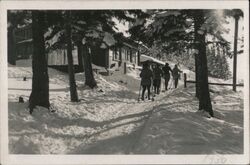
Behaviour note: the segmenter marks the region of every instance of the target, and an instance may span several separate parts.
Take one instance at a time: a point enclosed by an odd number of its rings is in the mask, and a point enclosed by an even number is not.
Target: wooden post
[[[187,82],[187,77],[185,72],[184,74],[184,88],[188,87],[187,86],[186,84]]]
[[[125,75],[127,71],[126,68],[126,62],[124,62],[124,73]]]
[[[133,62],[132,53],[132,49],[130,49],[130,62],[132,63]]]
[[[236,86],[237,80],[236,82],[237,78],[237,47],[238,31],[238,23],[239,17],[237,16],[235,16],[235,27],[234,42],[234,54],[233,58],[234,56],[233,61],[233,91],[236,91]]]
[[[120,46],[119,49],[119,60],[122,61],[122,50]]]
[[[137,65],[140,66],[141,65],[140,58],[140,51],[138,49],[137,54],[137,58],[138,62],[137,60]]]

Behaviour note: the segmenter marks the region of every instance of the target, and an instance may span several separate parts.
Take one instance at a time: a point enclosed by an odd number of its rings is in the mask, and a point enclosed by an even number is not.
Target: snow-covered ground
[[[135,153],[154,154],[243,154],[243,108],[242,93],[234,93],[228,90],[222,91],[217,91],[212,95],[214,114],[215,112],[215,118],[206,118],[207,114],[199,111],[197,111],[198,102],[194,97],[194,93],[188,88],[184,89],[180,88],[165,96],[163,96],[160,101],[161,103],[155,107],[152,115],[147,122],[140,141],[136,146]],[[194,87],[190,88],[194,90]]]
[[[207,118],[205,113],[197,112],[198,102],[194,96],[194,86],[189,83],[188,88],[183,88],[182,79],[178,89],[168,91],[157,96],[155,102],[137,102],[139,86],[138,70],[128,69],[128,75],[121,74],[123,70],[116,71],[110,76],[95,75],[98,84],[98,88],[92,90],[84,86],[84,75],[81,73],[76,74],[76,80],[80,102],[76,103],[69,102],[70,98],[68,80],[67,74],[49,68],[50,86],[50,101],[57,111],[53,114],[44,108],[40,107],[36,108],[31,116],[27,110],[28,100],[31,90],[31,82],[32,73],[30,61],[19,61],[17,66],[8,66],[8,73],[9,123],[9,151],[13,154],[204,154],[223,153],[236,154],[243,153],[243,93],[239,92],[235,93],[226,87],[211,86],[211,95],[216,118]],[[18,96],[24,97],[24,103],[18,103]],[[27,81],[23,81],[24,76],[28,77]]]

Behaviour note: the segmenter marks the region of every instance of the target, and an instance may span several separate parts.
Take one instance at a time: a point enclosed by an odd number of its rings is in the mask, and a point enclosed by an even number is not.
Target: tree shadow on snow
[[[145,120],[149,115],[150,112],[145,112],[121,116],[113,119],[101,122],[92,121],[90,120],[81,118],[73,119],[61,117],[57,114],[52,114],[44,112],[46,111],[34,113],[31,117],[26,108],[27,108],[28,103],[9,102],[9,137],[20,137],[38,135],[43,135],[57,139],[61,138],[66,141],[70,141],[70,139],[75,139],[82,140],[88,138],[94,137],[117,128],[125,126],[132,124],[137,125],[145,121]],[[85,128],[91,127],[95,131],[85,134],[80,134],[76,135],[72,134],[64,134],[63,132],[57,133],[50,130],[57,129],[55,128],[61,129],[68,126],[77,126]],[[18,144],[14,141],[10,141],[10,147],[14,147]],[[44,128],[45,123],[48,129]],[[20,151],[20,153],[26,153],[21,151]],[[18,143],[22,143],[20,140]],[[77,151],[73,152],[77,154]],[[117,142],[119,141],[118,137]]]
[[[65,140],[75,139],[82,140],[93,137],[97,136],[101,134],[112,130],[113,129],[114,129],[124,126],[131,124],[136,124],[144,121],[144,119],[139,119],[137,120],[131,121],[119,124],[113,125],[109,125],[104,128],[103,128],[99,131],[92,133],[88,134],[76,135],[66,134],[51,132],[47,132],[46,135],[52,137],[56,139],[61,138],[63,138]]]
[[[135,93],[130,91],[111,91],[98,96],[84,96],[84,90],[82,94],[80,97],[79,97],[81,101],[79,104],[84,103],[88,104],[99,103],[115,103],[113,104],[120,103],[134,103],[138,98],[138,94]]]
[[[134,131],[128,134],[120,135],[122,136],[117,136],[110,138],[104,140],[98,141],[89,145],[83,144],[79,146],[73,150],[67,153],[68,154],[106,154],[104,155],[111,154],[134,154],[130,151],[133,151],[134,146],[137,142],[138,136],[140,135],[141,131],[137,129],[137,130]]]
[[[145,143],[149,142],[149,145],[154,146],[151,151],[149,146],[147,149],[142,147],[136,151],[137,154],[158,154],[160,147],[168,154],[211,154],[215,152],[223,154],[243,154],[243,111],[237,110],[236,111],[228,110],[228,106],[213,106],[215,117],[210,119],[202,115],[198,109],[198,103],[191,98],[180,101],[174,101],[159,105],[154,107],[155,110],[153,116],[155,118],[150,121],[147,129],[148,133],[147,140],[142,141],[143,144],[137,146],[144,146]],[[164,145],[156,143],[161,140],[166,145],[164,150]],[[224,98],[224,102],[228,102],[227,98]]]

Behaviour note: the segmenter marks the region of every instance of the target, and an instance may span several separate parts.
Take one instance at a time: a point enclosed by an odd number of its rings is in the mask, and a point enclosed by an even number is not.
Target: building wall
[[[68,65],[67,51],[66,48],[65,48],[61,47],[63,48],[53,50],[49,50],[49,52],[47,54],[48,65],[50,66],[54,65],[53,66],[57,65],[59,66],[63,66]],[[73,63],[74,65],[78,65],[78,59],[77,48],[78,47],[74,46],[72,52],[73,59]]]
[[[122,62],[125,62],[134,64],[138,64],[138,49],[135,48],[129,44],[124,42],[123,46],[110,49],[93,48],[91,51],[92,60],[93,64],[107,68],[109,68],[114,64],[118,67],[120,66]],[[32,52],[33,54],[32,35],[32,30],[31,26],[29,26],[22,28],[18,29],[15,33],[17,46],[17,56],[20,58],[31,58]],[[60,66],[64,66],[68,64],[66,48],[62,46],[62,48],[59,48],[54,50],[50,50],[47,54],[48,64],[49,66],[53,66],[57,65]],[[78,60],[77,49],[75,46],[73,50],[72,49],[73,61],[74,65],[78,65]]]
[[[107,57],[108,53],[105,53],[109,50],[107,49],[97,48],[96,46],[96,48],[92,48],[91,51],[92,63],[99,66],[104,67],[108,67],[108,61]]]
[[[138,50],[127,46],[126,45],[121,47],[116,47],[109,50],[109,68],[114,66],[114,64],[116,68],[121,66],[124,62],[133,64],[137,65],[138,61]]]

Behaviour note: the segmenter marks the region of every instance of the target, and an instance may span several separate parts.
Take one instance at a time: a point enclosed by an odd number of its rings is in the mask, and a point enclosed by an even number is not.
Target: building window
[[[113,57],[113,60],[119,60],[119,49],[115,48],[114,48],[112,52],[114,53],[112,53]]]
[[[129,51],[130,62],[132,63],[133,61],[133,57],[132,50]]]
[[[126,51],[126,60],[129,61],[129,53],[130,55],[128,48]]]
[[[116,54],[115,49],[113,49],[112,52],[112,60],[116,59],[115,58],[115,52]]]
[[[126,59],[126,55],[125,57],[126,53],[126,52],[124,48],[121,48],[121,61],[127,60]]]

